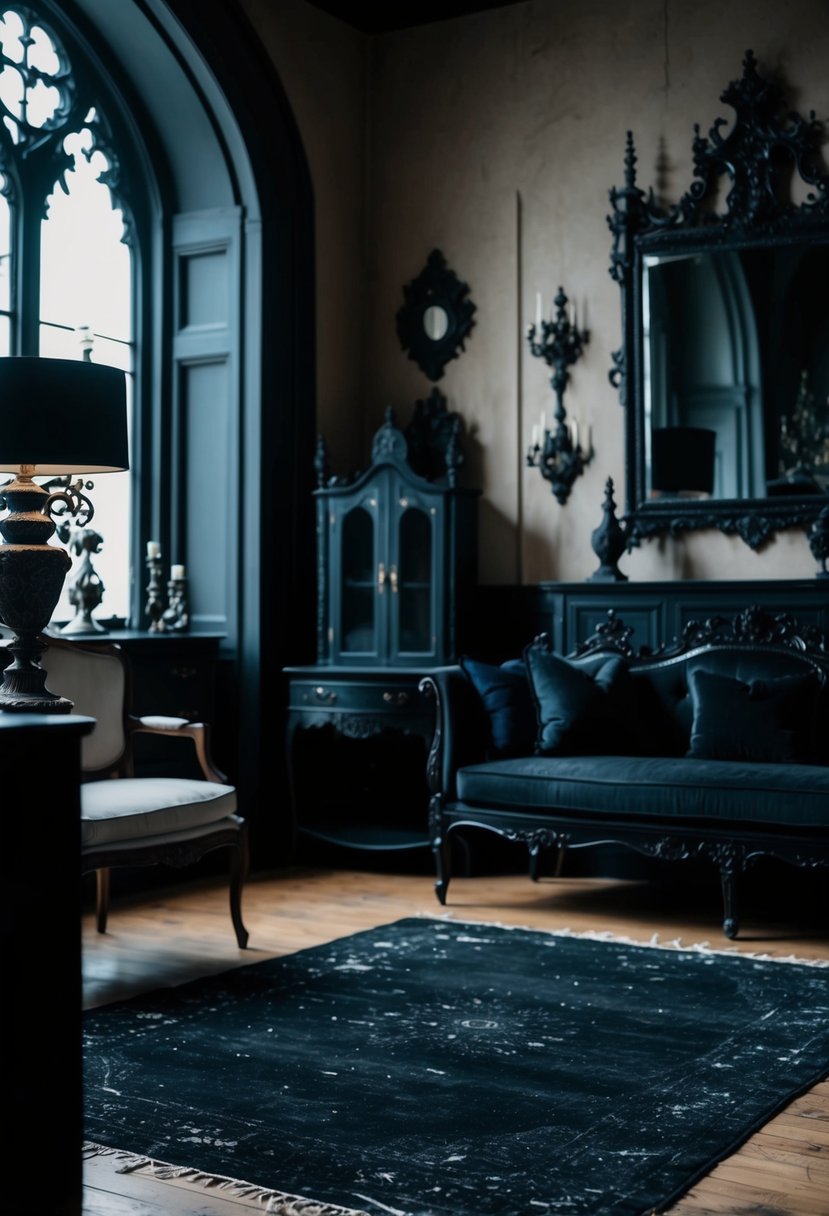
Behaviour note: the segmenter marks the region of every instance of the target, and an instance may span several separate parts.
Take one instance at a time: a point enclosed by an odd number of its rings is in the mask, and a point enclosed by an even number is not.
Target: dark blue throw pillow
[[[508,660],[499,666],[461,656],[460,665],[473,684],[481,699],[490,723],[490,754],[500,757],[532,755],[537,729],[536,715],[525,664],[523,658]]]
[[[693,712],[693,721],[688,756],[694,758],[733,760],[765,763],[803,763],[814,759],[813,721],[820,681],[817,673],[755,680],[748,682],[693,667],[687,677]]]
[[[593,670],[586,669],[534,644],[524,651],[538,718],[538,733],[535,751],[541,755],[642,754],[635,689],[625,660],[619,656],[611,656]]]

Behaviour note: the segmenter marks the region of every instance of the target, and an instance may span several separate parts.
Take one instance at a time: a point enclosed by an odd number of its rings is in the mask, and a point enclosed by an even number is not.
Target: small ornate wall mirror
[[[475,306],[468,297],[469,289],[448,266],[440,250],[435,249],[430,254],[425,267],[415,279],[404,287],[404,304],[397,313],[397,332],[402,348],[433,382],[441,378],[446,364],[464,349],[464,341],[472,328]]]

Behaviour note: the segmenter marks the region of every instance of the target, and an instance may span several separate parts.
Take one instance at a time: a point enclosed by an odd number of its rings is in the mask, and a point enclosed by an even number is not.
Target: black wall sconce
[[[570,377],[568,369],[577,361],[589,339],[588,331],[577,328],[574,304],[568,308],[568,298],[560,286],[554,302],[555,314],[549,321],[538,315],[536,321],[528,327],[527,337],[532,355],[542,359],[553,370],[550,380],[556,399],[553,431],[547,427],[543,411],[539,427],[533,427],[531,443],[526,457],[528,466],[539,468],[545,480],[550,482],[553,495],[561,505],[565,504],[576,479],[590,462],[594,455],[588,426],[584,446],[580,442],[577,422],[568,423],[563,398]]]

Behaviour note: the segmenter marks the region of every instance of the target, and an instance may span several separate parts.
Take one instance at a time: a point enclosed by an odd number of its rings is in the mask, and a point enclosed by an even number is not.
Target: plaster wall
[[[586,1],[564,9],[552,0],[536,0],[368,39],[299,0],[244,2],[271,49],[306,140],[317,196],[319,426],[331,426],[336,461],[359,466],[389,403],[403,422],[432,385],[399,348],[394,327],[404,285],[417,275],[435,246],[469,287],[477,322],[460,357],[448,365],[439,386],[467,422],[469,483],[482,486],[479,575],[483,583],[585,578],[597,567],[589,536],[600,520],[604,484],[612,476],[623,508],[624,414],[606,374],[621,340],[618,289],[609,276],[608,189],[622,183],[626,130],[634,131],[640,184],[673,203],[690,185],[693,123],[706,132],[716,117],[730,115],[718,95],[739,74],[746,49],[753,48],[761,67],[782,78],[790,106],[829,119],[829,8],[824,0],[702,0],[691,7],[682,0]],[[575,302],[591,341],[573,372],[565,403],[582,427],[591,425],[596,457],[561,508],[540,475],[523,463],[532,426],[553,401],[545,366],[529,354],[525,334],[541,291],[547,311],[559,284]],[[709,531],[645,543],[620,563],[631,579],[811,577],[816,568],[801,529],[782,533],[757,554],[736,538]],[[364,366],[355,365],[351,339],[365,350]]]
[[[239,0],[270,54],[292,107],[308,159],[314,192],[317,382],[317,431],[327,439],[333,472],[350,472],[365,465],[364,400],[367,301],[365,274],[366,190],[368,166],[368,39],[353,28],[301,0]]]

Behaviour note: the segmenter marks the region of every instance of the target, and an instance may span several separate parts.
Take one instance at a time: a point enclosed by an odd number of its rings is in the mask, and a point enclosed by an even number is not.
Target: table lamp
[[[69,713],[73,703],[47,690],[40,659],[48,643],[43,635],[58,601],[71,560],[66,550],[48,543],[56,528],[52,515],[85,513],[87,523],[94,513],[90,500],[81,494],[80,482],[50,494],[32,479],[37,476],[97,474],[128,469],[125,373],[117,369],[84,361],[20,356],[0,358],[0,471],[15,474],[11,481],[0,486],[0,505],[10,512],[0,522],[0,621],[15,634],[8,648],[13,656],[0,685],[0,711]]]

